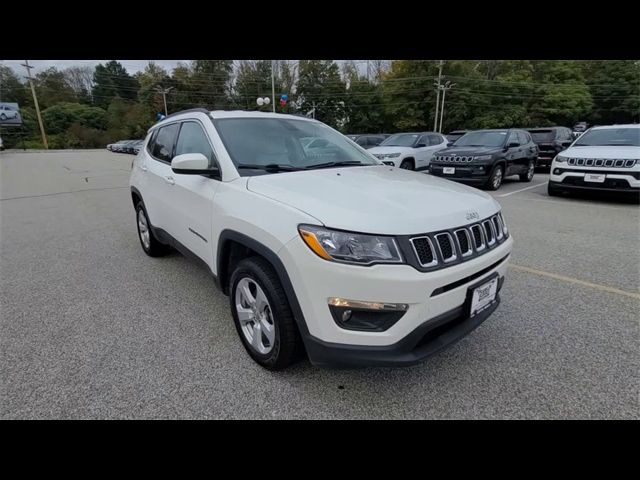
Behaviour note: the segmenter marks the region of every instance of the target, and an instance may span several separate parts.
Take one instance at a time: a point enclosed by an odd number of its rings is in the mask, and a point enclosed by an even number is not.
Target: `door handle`
[[[143,172],[147,172],[148,170],[147,166],[143,164],[141,167],[141,169]]]
[[[175,180],[171,176],[167,176],[166,178],[165,176],[165,180],[168,184],[173,185],[175,184]]]

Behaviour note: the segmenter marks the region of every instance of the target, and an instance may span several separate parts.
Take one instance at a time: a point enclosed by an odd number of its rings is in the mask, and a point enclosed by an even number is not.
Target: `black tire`
[[[287,298],[276,272],[268,261],[260,257],[255,256],[244,259],[238,263],[231,276],[229,293],[231,311],[238,334],[246,350],[253,359],[263,367],[269,370],[281,370],[295,362],[303,351],[301,338]],[[244,334],[239,320],[235,302],[237,285],[243,278],[248,278],[258,284],[265,294],[268,301],[275,332],[275,338],[271,350],[265,354],[260,353],[250,344]]]
[[[549,196],[560,196],[561,192],[554,186],[549,182],[547,192]]]
[[[502,184],[504,177],[504,167],[500,164],[495,166],[492,170],[490,175],[485,185],[486,189],[494,191],[499,189]],[[500,177],[495,178],[497,174]]]
[[[413,160],[409,159],[407,159],[402,161],[399,168],[404,169],[410,170],[414,170],[415,168]]]
[[[6,115],[3,113],[1,114],[0,115],[0,120],[4,121],[5,120],[7,119]]]
[[[535,172],[535,162],[532,160],[530,160],[527,167],[527,172],[519,175],[519,180],[522,182],[531,182],[534,176]]]
[[[139,201],[135,207],[136,215],[136,223],[139,239],[144,252],[151,257],[160,257],[170,253],[170,247],[157,240],[153,233],[153,229],[148,216],[146,210],[142,201]],[[149,244],[145,246],[145,241],[143,241],[143,235],[140,224],[139,219],[141,212],[145,219],[149,235]]]

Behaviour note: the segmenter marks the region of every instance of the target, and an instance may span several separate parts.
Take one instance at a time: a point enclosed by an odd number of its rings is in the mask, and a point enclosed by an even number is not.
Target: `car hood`
[[[250,177],[246,185],[249,190],[298,209],[314,217],[325,226],[357,232],[400,235],[422,233],[446,229],[471,223],[476,213],[482,219],[497,212],[501,207],[488,193],[447,180],[420,173],[382,166],[337,168],[283,173]]]
[[[560,153],[564,157],[589,158],[616,159],[640,159],[640,147],[632,146],[572,146]]]
[[[453,147],[448,147],[442,150],[438,151],[438,155],[459,155],[463,156],[476,155],[484,155],[500,153],[504,150],[499,147],[485,147],[455,146],[451,146]]]
[[[372,148],[368,149],[368,152],[375,155],[376,154],[405,153],[410,152],[415,150],[411,147],[393,146],[377,146]]]

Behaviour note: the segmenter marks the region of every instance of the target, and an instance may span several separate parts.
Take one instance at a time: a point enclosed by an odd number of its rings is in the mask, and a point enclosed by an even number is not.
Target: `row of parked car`
[[[118,153],[136,154],[137,155],[140,149],[144,142],[144,139],[138,139],[134,140],[125,140],[121,141],[111,144],[107,145],[107,150]]]
[[[554,127],[523,129],[457,130],[453,131],[446,135],[434,132],[413,132],[393,134],[361,135],[349,135],[350,138],[386,164],[404,169],[415,170],[427,170],[432,174],[462,181],[471,184],[493,190],[498,189],[506,176],[518,175],[521,181],[528,182],[532,180],[537,167],[550,168],[553,158],[573,143],[574,137],[571,129],[559,126]]]

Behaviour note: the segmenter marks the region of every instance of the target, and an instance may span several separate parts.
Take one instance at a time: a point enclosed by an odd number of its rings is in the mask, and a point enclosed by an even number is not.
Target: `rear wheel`
[[[494,168],[486,184],[486,188],[494,191],[499,189],[502,183],[504,172],[502,165],[498,165],[494,167]]]
[[[534,176],[535,168],[535,163],[534,161],[530,161],[528,165],[526,173],[518,175],[521,182],[531,182]]]
[[[157,257],[165,255],[169,252],[170,248],[157,240],[153,234],[152,227],[142,201],[139,201],[136,205],[136,219],[138,234],[142,247],[146,254],[152,257]]]
[[[302,350],[302,342],[284,290],[274,269],[267,261],[260,257],[250,257],[239,262],[230,279],[230,300],[233,319],[242,342],[249,355],[260,365],[270,370],[279,370],[288,366],[296,360]]]

